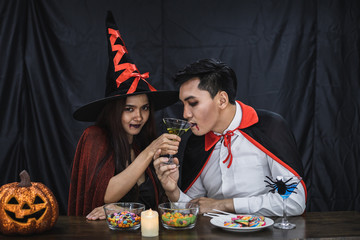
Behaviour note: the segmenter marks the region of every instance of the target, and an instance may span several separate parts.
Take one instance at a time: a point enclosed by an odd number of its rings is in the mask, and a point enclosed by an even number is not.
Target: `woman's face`
[[[130,96],[126,98],[126,103],[122,115],[122,119],[121,119],[123,127],[129,138],[129,141],[132,142],[133,136],[139,134],[142,128],[149,118],[150,110],[148,98],[146,94],[142,94],[140,95]]]

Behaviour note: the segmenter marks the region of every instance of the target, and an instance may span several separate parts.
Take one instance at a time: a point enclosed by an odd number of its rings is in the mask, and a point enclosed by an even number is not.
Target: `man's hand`
[[[235,212],[233,203],[233,199],[228,199],[218,200],[210,198],[203,197],[199,197],[201,198],[198,198],[191,200],[191,203],[195,203],[199,204],[200,207],[199,212],[201,214],[207,212],[216,212],[212,210],[215,209],[228,212]]]
[[[87,220],[104,220],[106,218],[104,208],[103,210],[103,206],[101,206],[96,208],[95,208],[86,216]]]
[[[161,151],[159,150],[155,153],[154,158],[154,162],[153,162],[156,173],[158,178],[161,183],[163,188],[168,196],[169,200],[173,201],[177,201],[179,199],[180,195],[180,194],[177,183],[179,178],[179,171],[178,166],[179,162],[177,158],[173,158],[173,163],[175,164],[168,165],[164,163],[168,162],[168,158],[166,157],[160,157],[160,155]]]

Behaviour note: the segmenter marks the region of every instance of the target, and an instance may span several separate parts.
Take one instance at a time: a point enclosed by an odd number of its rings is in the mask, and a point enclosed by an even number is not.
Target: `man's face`
[[[190,128],[194,134],[199,136],[215,130],[218,123],[219,115],[219,110],[217,102],[219,96],[215,96],[213,100],[208,91],[199,89],[198,85],[200,82],[199,78],[193,78],[181,85],[179,93],[179,99],[184,103],[184,108],[183,117],[194,125]]]

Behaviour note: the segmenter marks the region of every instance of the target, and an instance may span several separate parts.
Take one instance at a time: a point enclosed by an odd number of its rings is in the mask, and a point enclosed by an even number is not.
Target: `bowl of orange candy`
[[[158,206],[159,212],[160,213],[162,226],[167,229],[177,230],[186,229],[191,229],[195,226],[197,218],[199,211],[199,205],[194,203],[184,202],[166,202],[168,203],[163,203]]]

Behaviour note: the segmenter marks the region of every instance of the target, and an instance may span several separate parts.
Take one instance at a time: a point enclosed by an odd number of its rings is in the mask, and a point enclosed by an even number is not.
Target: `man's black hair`
[[[230,104],[235,104],[235,100],[237,87],[237,80],[235,72],[228,66],[224,63],[218,60],[214,59],[202,59],[188,65],[177,73],[174,78],[175,83],[180,86],[187,81],[193,78],[199,77],[200,81],[198,87],[199,89],[208,91],[213,99],[219,91],[225,91],[228,95]]]

